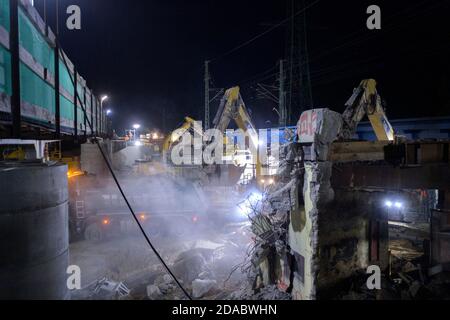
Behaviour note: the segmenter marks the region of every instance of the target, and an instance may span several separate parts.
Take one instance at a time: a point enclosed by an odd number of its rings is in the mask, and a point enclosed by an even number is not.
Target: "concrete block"
[[[303,144],[312,144],[312,150],[309,154],[311,156],[305,160],[311,161],[326,161],[328,157],[330,146],[337,138],[342,128],[343,122],[341,114],[335,112],[328,109],[315,109],[306,111],[303,113],[297,126],[299,135],[299,142]]]

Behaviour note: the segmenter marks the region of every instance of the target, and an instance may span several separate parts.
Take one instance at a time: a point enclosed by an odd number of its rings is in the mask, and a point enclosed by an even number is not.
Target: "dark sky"
[[[60,0],[61,42],[65,50],[89,84],[97,93],[108,93],[111,98],[108,106],[113,109],[115,128],[126,128],[137,121],[146,127],[171,130],[182,122],[184,116],[203,119],[203,61],[212,58],[211,71],[215,87],[226,88],[238,85],[242,86],[244,98],[258,126],[264,126],[267,120],[277,123],[277,116],[272,110],[273,102],[257,99],[253,86],[260,82],[271,85],[276,83],[276,62],[285,57],[286,37],[286,24],[233,53],[218,59],[223,54],[268,29],[286,18],[286,0],[226,0]],[[388,116],[393,119],[400,118],[450,115],[450,1],[405,1],[336,1],[322,0],[307,11],[309,49],[314,107],[326,107],[341,112],[354,87],[364,78],[378,79],[380,93],[387,104]],[[65,8],[71,4],[78,4],[82,10],[82,31],[70,31],[65,28]],[[382,10],[382,31],[369,31],[366,27],[366,9],[371,4],[378,4]],[[49,23],[54,26],[54,1],[47,0]],[[41,8],[44,0],[35,0],[36,5]]]

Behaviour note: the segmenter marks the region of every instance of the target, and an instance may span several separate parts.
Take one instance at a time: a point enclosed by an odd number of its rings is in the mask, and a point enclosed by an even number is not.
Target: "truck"
[[[133,210],[149,237],[181,237],[191,230],[200,228],[200,222],[204,222],[207,208],[190,185],[181,183],[165,175],[146,177],[131,175],[127,175],[119,178],[122,187]],[[100,241],[114,236],[127,234],[131,235],[138,232],[138,226],[113,180],[109,178],[100,179],[92,175],[84,174],[69,178],[70,201],[69,208],[69,222],[72,239],[76,240],[81,238],[91,241]]]

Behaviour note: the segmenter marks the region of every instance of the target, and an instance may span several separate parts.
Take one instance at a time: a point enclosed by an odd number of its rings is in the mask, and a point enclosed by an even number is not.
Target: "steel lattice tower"
[[[286,100],[286,104],[288,113],[287,118],[287,122],[291,125],[296,124],[302,111],[314,108],[313,102],[310,73],[307,34],[307,28],[306,11],[299,13],[307,4],[307,0],[286,0],[287,4],[287,15],[291,18],[287,26],[286,57],[286,73],[287,77],[286,86],[287,95]]]

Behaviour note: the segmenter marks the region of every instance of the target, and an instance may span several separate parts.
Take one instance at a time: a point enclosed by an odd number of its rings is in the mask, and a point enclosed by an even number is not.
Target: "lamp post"
[[[107,109],[105,113],[106,115],[106,132],[107,136],[111,137],[113,136],[112,121],[111,117],[113,112],[111,109]]]
[[[103,102],[105,101],[109,98],[107,97],[109,96],[106,95],[102,96],[101,100],[101,104],[105,103]]]
[[[140,129],[141,125],[139,124],[135,124],[133,125],[134,133],[134,140],[137,141],[136,135],[137,136],[138,134],[138,130]]]
[[[103,105],[106,100],[108,100],[108,96],[107,95],[103,95],[101,98],[100,107],[100,118],[101,116],[100,123],[100,132],[103,133],[104,129],[104,121],[105,121],[103,109]]]

